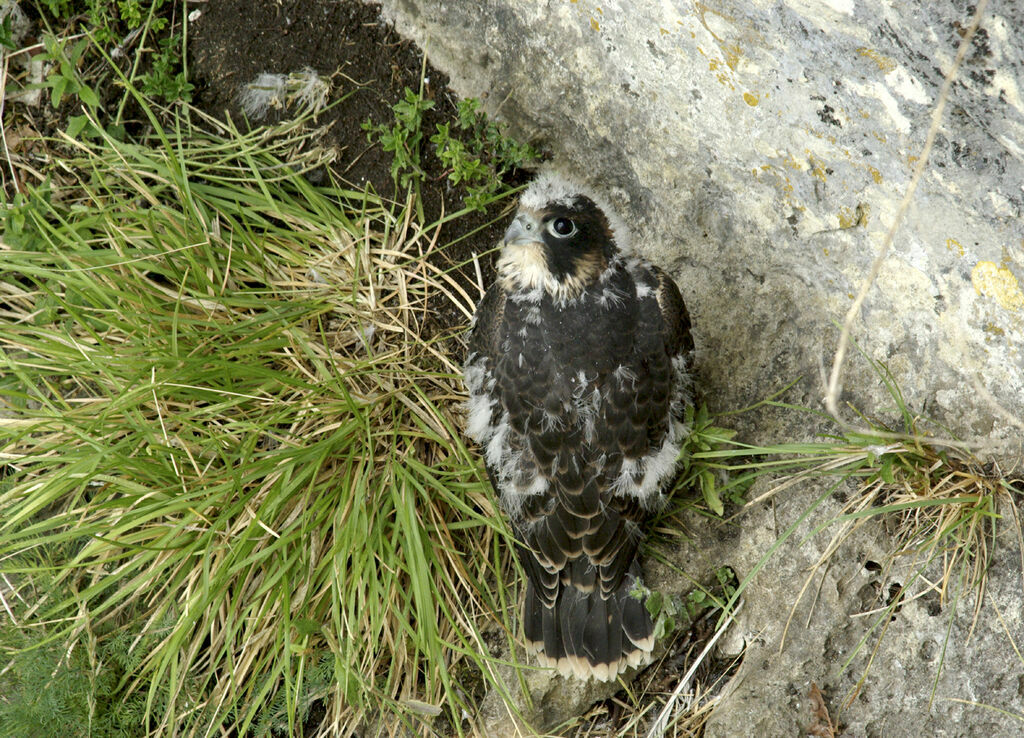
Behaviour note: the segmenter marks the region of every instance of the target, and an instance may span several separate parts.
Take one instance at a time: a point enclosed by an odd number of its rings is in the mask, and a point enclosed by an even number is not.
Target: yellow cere
[[[1010,270],[990,261],[981,261],[976,264],[972,271],[972,282],[976,291],[980,295],[995,299],[1002,308],[1009,310],[1024,309],[1024,294],[1016,278]]]

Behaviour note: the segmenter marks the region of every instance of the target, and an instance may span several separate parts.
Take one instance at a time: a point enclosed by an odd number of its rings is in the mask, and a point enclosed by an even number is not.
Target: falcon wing
[[[467,405],[467,435],[479,444],[485,450],[485,465],[493,486],[500,493],[493,463],[487,456],[486,451],[490,442],[498,432],[502,411],[500,392],[495,382],[495,365],[500,352],[501,330],[504,320],[506,298],[503,290],[496,283],[485,294],[477,306],[468,342],[468,351],[464,366],[464,381],[469,395]]]
[[[494,284],[484,295],[477,307],[469,340],[467,361],[472,361],[474,354],[484,359],[493,360],[499,353],[500,336],[499,331],[504,317],[506,297],[504,291]]]
[[[687,369],[690,367],[694,346],[691,330],[690,318],[676,283],[660,268],[652,266],[651,270],[657,281],[656,296],[664,321],[663,332],[667,353],[672,357],[682,356],[686,358]]]

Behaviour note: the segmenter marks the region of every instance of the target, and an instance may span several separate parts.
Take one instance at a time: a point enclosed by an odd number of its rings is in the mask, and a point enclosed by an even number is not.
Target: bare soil
[[[392,155],[368,141],[363,122],[391,124],[394,118],[392,106],[403,98],[405,88],[419,91],[422,77],[424,96],[436,104],[424,114],[424,139],[435,130],[435,125],[457,119],[456,99],[448,88],[448,77],[424,62],[422,51],[402,38],[380,18],[379,8],[353,0],[213,0],[196,6],[202,13],[190,26],[190,79],[195,84],[194,101],[203,111],[244,124],[245,117],[239,106],[239,91],[261,73],[288,74],[308,67],[333,80],[332,105],[319,120],[332,124],[324,144],[336,146],[342,153],[334,168],[343,179],[360,188],[367,185],[384,197],[402,197],[391,176]],[[493,248],[505,228],[497,208],[460,217],[441,232],[441,244],[485,227],[446,249],[440,257],[456,265]],[[463,208],[463,189],[449,185],[447,173],[426,140],[422,164],[426,175],[420,191],[427,222]],[[434,324],[427,327],[428,333],[465,324],[465,317],[444,300],[433,305]],[[482,259],[485,284],[491,280],[491,259]],[[466,285],[476,282],[472,273],[458,276]],[[521,181],[528,176],[523,172],[514,181]]]

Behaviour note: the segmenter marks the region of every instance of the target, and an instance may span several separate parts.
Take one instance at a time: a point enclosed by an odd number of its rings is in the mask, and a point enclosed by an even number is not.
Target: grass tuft
[[[63,140],[76,154],[62,165],[58,183],[34,190],[5,216],[0,269],[7,277],[0,291],[0,460],[7,467],[0,493],[0,571],[11,622],[0,631],[9,667],[0,673],[0,692],[24,694],[33,687],[17,664],[36,657],[54,676],[89,689],[68,709],[80,722],[132,735],[165,734],[344,734],[385,714],[417,731],[444,707],[457,716],[467,707],[453,675],[462,661],[487,678],[489,671],[480,622],[503,622],[508,603],[500,599],[504,531],[478,467],[456,432],[457,368],[437,337],[427,340],[420,331],[430,297],[441,291],[468,313],[473,302],[429,257],[439,246],[439,227],[417,223],[412,202],[396,205],[337,183],[315,188],[302,174],[325,166],[331,157],[297,121],[242,134],[195,116],[138,144],[101,136],[93,141]],[[32,718],[11,712],[24,703],[0,701],[0,724],[23,725]]]
[[[857,485],[840,512],[814,524],[804,541],[829,530],[832,537],[810,572],[795,599],[779,648],[783,648],[793,614],[817,575],[855,530],[871,519],[882,520],[891,535],[888,557],[882,568],[885,573],[901,567],[903,583],[880,591],[879,607],[866,614],[874,617],[844,666],[848,666],[874,636],[877,642],[863,674],[867,674],[887,626],[905,601],[936,592],[940,606],[951,604],[950,625],[964,594],[976,592],[972,629],[983,609],[985,587],[997,534],[1008,515],[1023,558],[1024,544],[1017,509],[1024,487],[1020,470],[1006,470],[973,454],[970,445],[949,439],[946,430],[909,408],[893,376],[883,364],[870,362],[893,402],[889,421],[861,416],[867,430],[839,430],[819,441],[764,446],[737,441],[731,432],[712,425],[725,417],[711,418],[702,410],[694,415],[693,433],[684,450],[684,480],[701,489],[704,503],[711,513],[722,515],[722,491],[736,505],[753,482],[768,475],[778,477],[768,491],[745,503],[748,507],[781,494],[799,482],[822,482],[823,491],[783,533],[728,596],[717,625],[723,627],[746,587],[781,547],[846,481]],[[828,421],[828,416],[779,401],[776,395],[758,404],[812,414]],[[678,500],[669,515],[693,505],[685,500]],[[678,529],[677,523],[658,527],[659,534]],[[845,702],[855,698],[863,677]],[[935,684],[943,667],[940,659]]]

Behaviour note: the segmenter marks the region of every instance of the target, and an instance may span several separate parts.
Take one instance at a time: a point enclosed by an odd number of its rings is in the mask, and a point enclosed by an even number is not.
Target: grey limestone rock
[[[922,151],[934,104],[975,8],[964,2],[892,3],[875,0],[715,0],[687,2],[483,0],[469,4],[433,0],[383,0],[384,10],[400,31],[420,44],[461,95],[483,97],[487,111],[507,121],[515,135],[546,144],[560,165],[603,189],[637,228],[636,248],[676,276],[693,317],[701,391],[714,409],[741,408],[802,377],[787,399],[819,409],[841,323],[884,240]],[[1024,3],[996,0],[990,4],[952,88],[927,170],[856,323],[853,336],[867,356],[886,363],[909,403],[1010,464],[1019,461],[1024,414],[1024,54]],[[902,606],[866,671],[873,641],[842,669],[868,624],[862,593],[892,586],[864,566],[884,558],[888,537],[879,524],[868,524],[847,544],[824,574],[813,612],[807,595],[800,601],[784,647],[780,640],[790,607],[820,551],[819,538],[791,537],[752,584],[736,638],[746,638],[746,657],[708,728],[708,735],[795,735],[808,726],[807,689],[815,682],[849,735],[1020,735],[1024,665],[1013,649],[1023,647],[1020,557],[1010,539],[1000,546],[977,625],[969,602],[937,608],[925,595]],[[804,488],[745,514],[738,535],[721,545],[694,533],[705,558],[733,564],[742,575],[775,540],[783,517],[793,521],[821,491]],[[853,351],[844,373],[842,400],[870,413],[893,405],[866,362]],[[742,429],[753,440],[797,440],[812,431],[783,413]],[[865,670],[868,675],[849,705],[839,709]],[[815,519],[837,511],[824,504]]]

